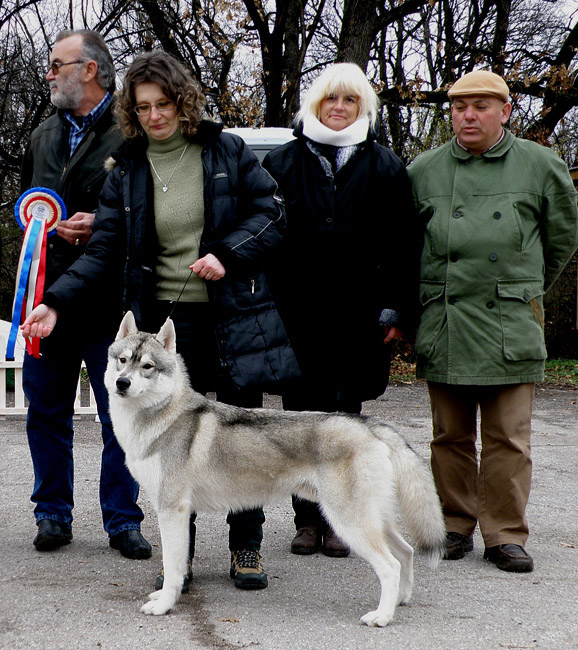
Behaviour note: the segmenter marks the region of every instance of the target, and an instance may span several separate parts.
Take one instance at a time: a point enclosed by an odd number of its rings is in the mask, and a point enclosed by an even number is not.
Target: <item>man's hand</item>
[[[210,253],[199,259],[189,268],[202,279],[213,281],[220,280],[225,274],[226,270],[219,260],[214,255]]]
[[[401,330],[395,326],[385,327],[384,332],[384,344],[388,343],[394,339],[399,339],[403,338],[403,334]]]
[[[77,212],[72,216],[65,220],[60,222],[56,229],[57,234],[72,245],[85,245],[88,241],[92,233],[92,227],[95,217],[95,213]]]
[[[20,327],[24,337],[37,337],[41,338],[48,337],[53,330],[56,324],[58,316],[58,312],[54,309],[44,304],[40,304],[32,311],[28,317]]]

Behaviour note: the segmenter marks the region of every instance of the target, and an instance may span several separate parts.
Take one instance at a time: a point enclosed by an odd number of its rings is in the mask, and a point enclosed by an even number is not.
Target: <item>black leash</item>
[[[178,303],[193,273],[192,269],[191,268],[189,275],[186,280],[182,288],[176,301],[171,301],[172,306],[168,315],[166,319],[171,318]]]

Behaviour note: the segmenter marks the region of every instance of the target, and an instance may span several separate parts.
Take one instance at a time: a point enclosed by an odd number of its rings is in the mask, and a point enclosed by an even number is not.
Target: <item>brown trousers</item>
[[[471,535],[478,522],[486,547],[509,543],[524,546],[528,536],[528,526],[525,514],[531,483],[531,412],[535,387],[534,383],[496,386],[463,386],[428,382],[433,422],[433,439],[431,445],[431,464],[448,531]],[[478,465],[476,438],[478,405],[480,412],[480,433],[481,451]]]

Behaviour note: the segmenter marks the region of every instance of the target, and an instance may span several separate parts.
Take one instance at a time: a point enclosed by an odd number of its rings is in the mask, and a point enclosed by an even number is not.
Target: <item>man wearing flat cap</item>
[[[473,550],[473,533],[478,523],[485,545],[484,558],[506,572],[532,572],[534,562],[525,549],[529,529],[525,513],[531,483],[531,413],[535,382],[543,380],[545,357],[543,295],[559,275],[578,245],[576,193],[566,165],[550,149],[516,137],[504,127],[510,117],[509,88],[502,78],[489,71],[477,70],[464,75],[449,90],[454,137],[449,143],[419,156],[409,167],[415,201],[425,229],[420,274],[421,315],[416,341],[417,375],[428,381],[433,423],[431,463],[446,522],[447,534],[445,559],[457,561]],[[478,463],[476,448],[477,408],[481,414],[481,455]]]

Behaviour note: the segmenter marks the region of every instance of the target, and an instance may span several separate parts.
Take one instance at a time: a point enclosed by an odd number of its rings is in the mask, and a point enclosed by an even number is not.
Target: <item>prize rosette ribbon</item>
[[[59,222],[66,219],[66,208],[61,198],[52,190],[42,187],[35,187],[25,192],[18,200],[15,207],[16,220],[24,231],[24,235],[17,273],[12,322],[6,350],[6,360],[13,360],[18,329],[21,323],[42,300],[44,289],[46,265],[46,247],[47,237],[55,234],[55,230]],[[38,338],[26,339],[27,352],[38,358],[40,342]]]

